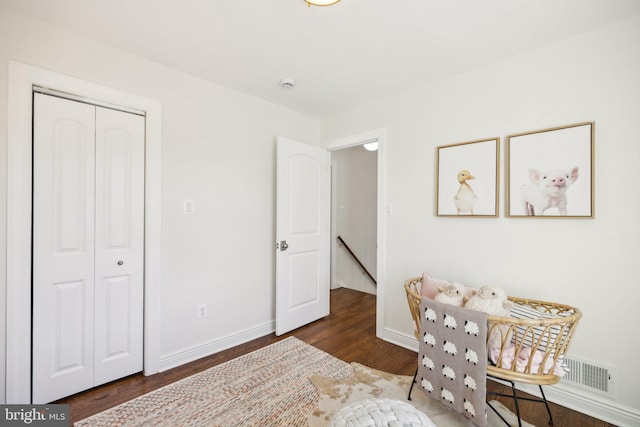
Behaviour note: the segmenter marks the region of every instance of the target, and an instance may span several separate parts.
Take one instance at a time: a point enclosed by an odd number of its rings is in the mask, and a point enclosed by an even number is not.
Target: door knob
[[[288,248],[288,243],[284,240],[280,242],[280,251],[286,251]]]
[[[117,261],[117,264],[121,266],[122,264],[123,266],[123,262],[124,261],[121,260]]]

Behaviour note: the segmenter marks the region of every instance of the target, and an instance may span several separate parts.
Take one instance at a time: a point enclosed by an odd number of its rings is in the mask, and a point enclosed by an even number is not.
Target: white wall
[[[164,366],[170,366],[272,330],[274,315],[274,288],[275,140],[278,135],[317,144],[319,128],[318,120],[199,79],[70,32],[63,31],[0,7],[0,171],[0,290],[0,303],[4,314],[6,286],[7,116],[7,67],[10,59],[162,101],[163,108],[162,211],[163,228],[161,304],[162,334],[160,349]],[[0,320],[0,401],[5,402],[5,315]],[[187,216],[182,213],[184,199],[195,200],[195,214]],[[196,320],[197,303],[208,303],[208,318]]]
[[[337,235],[341,237],[371,274],[375,277],[377,263],[376,256],[377,234],[377,152],[366,151],[361,145],[331,152],[334,185],[332,189],[332,198],[335,203],[332,207],[334,228],[332,232],[332,248],[335,252],[335,265],[332,265],[332,277],[335,283],[354,290],[375,294],[376,287],[372,280],[367,276],[346,249],[337,243]]]
[[[640,51],[640,15],[630,19],[524,54],[374,103],[343,111],[322,121],[322,140],[328,141],[380,126],[387,128],[387,201],[393,205],[393,214],[387,218],[386,282],[377,287],[384,293],[384,329],[387,337],[411,337],[412,327],[402,286],[404,279],[429,271],[432,275],[473,285],[496,284],[512,295],[577,305],[584,314],[569,353],[616,367],[616,400],[603,400],[611,411],[630,416],[619,423],[640,424],[640,372],[636,356],[640,353],[637,326],[640,322],[640,267],[638,245],[640,237],[637,167],[640,160]],[[501,156],[504,160],[505,135],[585,121],[596,121],[595,219],[529,219],[504,217],[504,182],[501,178],[500,219],[463,218],[435,218],[435,160],[436,146],[501,136]],[[602,410],[592,405],[590,412]],[[500,165],[504,177],[504,161]]]

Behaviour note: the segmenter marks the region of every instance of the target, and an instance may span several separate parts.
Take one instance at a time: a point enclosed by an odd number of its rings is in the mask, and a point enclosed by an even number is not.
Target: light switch
[[[184,200],[184,214],[193,214],[194,212],[194,201],[192,200]]]

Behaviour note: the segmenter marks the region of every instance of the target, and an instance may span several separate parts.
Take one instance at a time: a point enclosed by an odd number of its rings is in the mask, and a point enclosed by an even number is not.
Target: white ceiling
[[[320,116],[418,86],[640,13],[640,0],[344,0],[331,7],[308,7],[303,0],[0,0],[1,5],[82,34],[193,75],[313,116]],[[285,90],[278,85],[282,77],[293,77],[297,83],[295,89]]]

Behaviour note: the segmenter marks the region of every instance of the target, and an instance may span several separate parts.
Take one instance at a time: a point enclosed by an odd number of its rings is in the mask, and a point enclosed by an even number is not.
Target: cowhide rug
[[[412,380],[411,376],[396,375],[373,369],[355,362],[351,364],[356,372],[353,377],[343,380],[336,380],[317,375],[309,378],[320,394],[320,401],[308,419],[310,427],[320,427],[327,426],[331,418],[337,411],[348,403],[360,401],[369,398],[386,398],[407,401],[407,395]],[[472,423],[463,416],[451,410],[436,400],[429,397],[416,385],[413,390],[411,404],[426,414],[437,426],[456,427],[473,427]],[[516,416],[497,400],[490,403],[514,426],[518,425]],[[501,427],[506,426],[492,410],[488,409],[488,425],[492,427]],[[523,421],[523,426],[530,427],[534,426]]]

